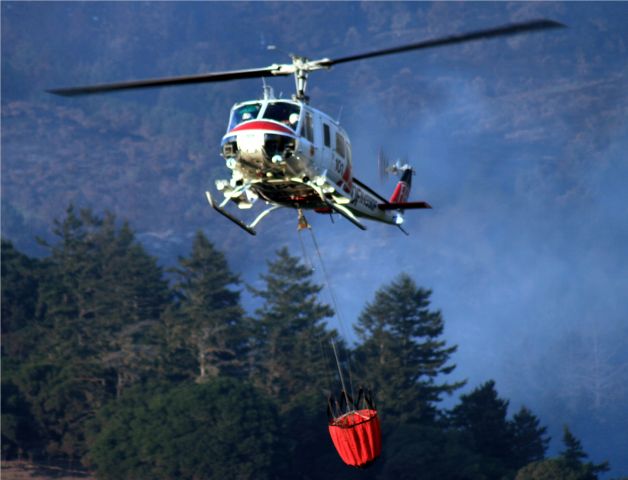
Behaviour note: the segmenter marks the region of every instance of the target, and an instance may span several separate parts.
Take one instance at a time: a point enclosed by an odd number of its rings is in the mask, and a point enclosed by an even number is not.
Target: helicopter
[[[409,201],[414,170],[410,165],[397,163],[383,169],[401,176],[393,194],[387,199],[354,176],[351,142],[347,133],[337,120],[310,105],[306,92],[309,73],[329,69],[338,65],[383,56],[480,40],[564,27],[561,23],[552,20],[540,19],[444,37],[332,59],[328,58],[313,60],[297,55],[290,55],[291,63],[271,65],[267,67],[84,86],[52,89],[48,93],[64,96],[98,94],[123,90],[284,76],[294,76],[296,92],[290,99],[276,98],[271,87],[264,82],[263,98],[235,103],[231,109],[227,130],[222,138],[220,153],[231,173],[231,178],[215,180],[215,187],[225,197],[219,204],[209,190],[205,193],[208,202],[215,210],[252,235],[256,234],[255,227],[272,211],[284,207],[297,209],[301,225],[303,209],[325,214],[337,213],[362,230],[366,230],[362,218],[394,225],[407,234],[402,226],[406,210],[433,208],[426,201]],[[240,209],[250,209],[260,198],[267,206],[249,224],[225,209],[229,203]]]

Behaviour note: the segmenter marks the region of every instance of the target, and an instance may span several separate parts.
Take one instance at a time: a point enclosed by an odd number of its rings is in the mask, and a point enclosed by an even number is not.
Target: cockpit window
[[[295,130],[300,116],[300,106],[291,103],[283,102],[272,102],[267,105],[263,116],[264,118],[274,120],[282,123],[290,127]]]
[[[261,108],[261,103],[256,103],[250,104],[243,105],[239,107],[233,111],[231,119],[228,130],[231,130],[239,124],[246,121],[256,119],[258,115]]]

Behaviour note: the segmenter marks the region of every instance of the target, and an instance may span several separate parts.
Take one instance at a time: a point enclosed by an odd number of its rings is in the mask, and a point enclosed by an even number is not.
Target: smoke
[[[259,276],[276,249],[287,244],[293,253],[313,258],[316,279],[325,281],[308,233],[304,232],[305,254],[296,233],[296,213],[286,210],[275,212],[260,225],[258,237],[250,237],[217,216],[204,204],[202,180],[225,174],[216,153],[230,102],[258,95],[258,83],[246,82],[158,94],[168,108],[168,124],[136,123],[134,134],[144,139],[131,164],[121,149],[128,124],[116,113],[93,120],[92,109],[129,99],[53,105],[61,122],[26,103],[23,116],[11,119],[8,102],[25,97],[38,106],[53,104],[34,93],[56,85],[259,66],[283,60],[259,49],[260,38],[300,53],[333,57],[532,18],[547,17],[566,23],[569,29],[367,61],[311,75],[312,105],[342,120],[352,142],[355,175],[388,197],[395,181],[379,184],[376,153],[382,146],[391,159],[406,157],[416,170],[411,200],[427,200],[435,209],[406,212],[407,237],[394,227],[369,222],[365,233],[342,219],[309,213],[350,342],[354,340],[350,327],[374,292],[404,271],[432,292],[432,308],[443,311],[447,342],[457,345],[455,378],[468,378],[468,389],[492,378],[514,408],[525,403],[557,432],[570,422],[595,461],[609,458],[615,471],[628,468],[613,440],[628,429],[626,414],[628,374],[627,332],[628,210],[625,181],[628,176],[628,71],[626,63],[625,3],[435,3],[351,3],[322,4],[279,3],[251,4],[27,4],[3,3],[3,47],[3,207],[19,225],[48,218],[43,206],[58,204],[61,215],[68,196],[96,198],[100,205],[123,205],[116,213],[141,231],[140,237],[165,259],[188,253],[192,235],[200,227],[226,254],[234,271],[241,272],[244,282],[259,286]],[[121,158],[112,182],[98,170],[85,172],[79,183],[68,168],[91,169],[89,158],[109,158],[112,151]],[[29,149],[45,152],[51,163],[38,162],[49,173],[36,186],[28,182]],[[180,146],[158,145],[158,151],[175,152],[175,158],[155,156],[154,142],[161,132],[179,132]],[[147,120],[156,96],[138,96],[132,109],[142,104]],[[200,129],[206,145],[190,147],[188,134]],[[51,196],[49,183],[61,180],[63,199]],[[270,83],[286,95],[293,88],[289,79]],[[140,188],[146,201],[130,213]],[[247,309],[255,308],[255,300],[245,293]],[[81,79],[68,78],[68,72],[85,74]],[[110,186],[122,196],[108,198]],[[58,138],[69,139],[58,152]]]

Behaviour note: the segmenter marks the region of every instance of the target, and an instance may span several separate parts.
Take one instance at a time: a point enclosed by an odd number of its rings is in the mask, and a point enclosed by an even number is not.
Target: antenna
[[[275,99],[274,91],[272,87],[266,83],[265,78],[262,77],[263,87],[263,98],[264,100]]]
[[[337,120],[337,123],[340,123],[341,115],[342,115],[344,106],[342,105],[341,104],[338,115],[336,122]]]

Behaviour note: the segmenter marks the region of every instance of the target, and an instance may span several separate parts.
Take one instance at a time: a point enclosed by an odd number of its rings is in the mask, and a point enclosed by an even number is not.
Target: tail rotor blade
[[[383,184],[387,180],[389,171],[389,163],[387,158],[384,153],[383,148],[380,148],[378,155],[378,171],[380,180]]]

